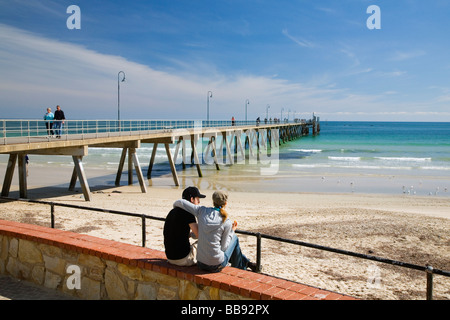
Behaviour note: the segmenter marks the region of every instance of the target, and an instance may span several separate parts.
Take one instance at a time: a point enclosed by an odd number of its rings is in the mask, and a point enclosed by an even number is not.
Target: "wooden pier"
[[[8,197],[16,165],[18,163],[19,188],[20,198],[27,198],[27,177],[26,158],[28,154],[41,155],[57,155],[72,156],[74,167],[70,183],[69,190],[73,190],[78,179],[86,202],[91,200],[91,193],[83,167],[82,158],[88,155],[88,148],[117,148],[122,150],[116,177],[115,184],[119,185],[125,163],[128,157],[128,185],[133,184],[133,167],[136,173],[142,193],[148,192],[138,157],[137,152],[142,143],[153,144],[153,149],[148,166],[147,179],[150,179],[158,145],[163,144],[165,149],[175,185],[179,187],[179,180],[175,165],[177,158],[181,152],[183,168],[189,163],[196,166],[199,177],[203,176],[201,166],[204,162],[212,164],[219,170],[221,165],[233,165],[238,155],[245,160],[247,150],[248,156],[258,159],[261,149],[270,150],[277,147],[281,144],[308,134],[311,129],[314,136],[320,132],[320,126],[319,119],[314,116],[310,121],[296,121],[292,123],[269,123],[249,125],[210,127],[178,128],[174,129],[167,127],[161,130],[134,130],[126,132],[100,132],[77,134],[66,134],[60,139],[50,139],[45,136],[39,136],[16,138],[12,141],[4,140],[4,144],[0,146],[0,154],[10,154],[4,179],[1,196]],[[203,154],[203,159],[199,160],[197,146],[200,139],[201,143],[207,141],[206,150]],[[187,161],[187,152],[186,143],[190,143],[191,150],[190,161]],[[170,147],[175,143],[175,150],[173,156]],[[217,146],[220,139],[221,145]]]

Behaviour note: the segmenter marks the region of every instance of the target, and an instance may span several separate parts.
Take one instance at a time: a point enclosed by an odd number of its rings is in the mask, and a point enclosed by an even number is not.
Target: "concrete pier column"
[[[8,197],[10,190],[11,185],[15,167],[17,161],[18,155],[16,154],[11,154],[10,153],[8,162],[4,179],[4,181],[1,195],[4,197]]]
[[[72,156],[75,165],[75,169],[77,173],[77,175],[81,185],[83,194],[86,201],[90,201],[91,200],[90,195],[90,190],[86,177],[82,163],[82,157],[80,156]]]

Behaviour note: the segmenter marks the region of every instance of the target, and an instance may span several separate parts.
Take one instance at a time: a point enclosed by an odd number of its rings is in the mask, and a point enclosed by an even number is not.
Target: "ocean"
[[[262,164],[245,161],[232,165],[222,165],[218,172],[214,165],[202,164],[203,178],[199,178],[195,166],[187,166],[186,170],[182,170],[180,153],[177,160],[177,171],[182,185],[194,184],[202,188],[217,188],[238,191],[283,192],[369,193],[417,195],[450,197],[450,123],[366,122],[350,122],[320,121],[320,134],[304,136],[280,145],[278,149],[273,149],[277,154],[271,154],[271,160]],[[113,185],[115,172],[119,163],[121,150],[114,148],[89,148],[89,154],[83,160],[89,183]],[[164,147],[159,145],[152,173],[152,185],[163,186],[174,186]],[[44,156],[30,155],[30,168],[57,167],[73,168],[72,158],[65,156]],[[139,160],[145,177],[153,146],[152,144],[142,144],[138,151]],[[88,172],[100,170],[105,174],[104,180],[97,176],[92,183]],[[262,174],[261,168],[267,167],[268,162],[272,165],[270,174]],[[7,155],[0,155],[0,162],[7,164]],[[176,149],[173,144],[172,152]]]
[[[367,122],[333,122],[321,121],[321,133],[316,136],[306,136],[284,145],[280,149],[281,172],[298,176],[316,176],[322,181],[323,191],[334,191],[377,193],[396,193],[449,196],[450,192],[450,137],[450,123]]]

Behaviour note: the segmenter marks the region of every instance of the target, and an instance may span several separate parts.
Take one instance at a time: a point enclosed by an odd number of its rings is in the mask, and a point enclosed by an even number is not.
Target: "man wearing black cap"
[[[189,239],[191,232],[198,238],[198,226],[195,217],[191,214],[183,209],[179,208],[173,208],[166,217],[163,231],[164,237],[165,252],[169,263],[181,266],[191,266],[196,264],[196,244],[191,245]],[[182,198],[196,205],[200,205],[200,198],[205,198],[206,196],[200,193],[196,187],[187,187],[182,194]]]

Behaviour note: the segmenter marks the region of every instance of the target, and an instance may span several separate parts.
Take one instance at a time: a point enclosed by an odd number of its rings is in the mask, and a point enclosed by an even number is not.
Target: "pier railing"
[[[248,126],[278,124],[280,123],[271,120],[259,122],[253,121],[201,120],[123,120],[119,121],[115,120],[64,120],[61,129],[60,135],[63,139],[67,139],[71,136],[76,135],[78,139],[82,139],[102,136],[103,137],[137,134],[144,132],[194,128]],[[52,121],[52,127],[51,132],[47,128],[45,120],[0,120],[0,143],[5,144],[21,141],[31,142],[41,138],[49,139],[57,135],[56,121]],[[302,123],[297,118],[291,123]],[[288,120],[282,123],[289,123]]]
[[[236,230],[236,233],[256,237],[256,246],[257,250],[256,255],[257,270],[261,271],[262,238],[306,247],[354,257],[391,265],[425,272],[426,278],[426,300],[433,300],[433,276],[438,275],[450,277],[450,271],[435,269],[430,265],[422,266],[390,259],[348,251],[310,243],[263,234],[256,232],[252,232],[241,230]],[[142,247],[145,247],[147,242],[146,237],[146,219],[161,221],[165,221],[165,218],[158,217],[142,214],[97,208],[81,206],[71,204],[67,204],[25,199],[16,199],[4,197],[0,197],[0,201],[23,201],[31,203],[50,205],[50,224],[51,228],[55,228],[55,206],[106,213],[126,216],[140,218],[141,222]]]

